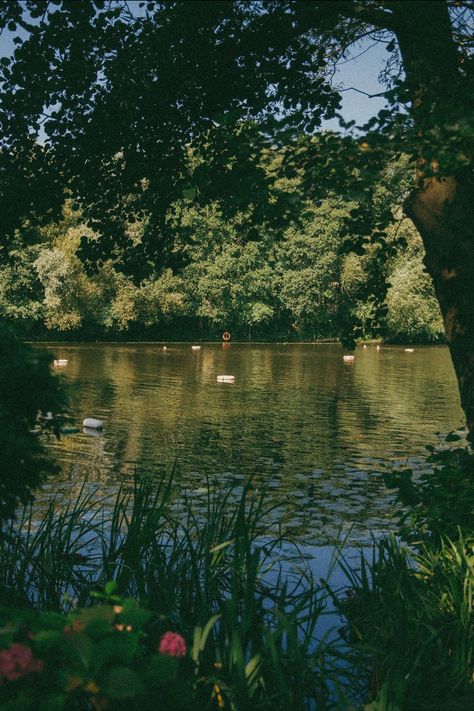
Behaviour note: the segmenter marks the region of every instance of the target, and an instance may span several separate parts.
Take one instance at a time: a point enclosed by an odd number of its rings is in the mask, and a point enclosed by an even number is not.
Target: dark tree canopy
[[[5,186],[0,197],[4,236],[11,232],[17,218],[48,216],[58,205],[63,184],[86,209],[92,224],[101,224],[102,240],[89,244],[90,253],[99,258],[121,248],[123,256],[138,255],[140,262],[159,253],[166,238],[163,216],[169,204],[184,193],[198,197],[214,187],[229,208],[262,195],[268,187],[253,161],[258,142],[291,145],[287,170],[305,170],[313,196],[318,197],[319,175],[332,176],[337,183],[352,178],[358,165],[358,191],[376,179],[378,156],[402,151],[411,155],[418,182],[405,207],[424,240],[427,268],[434,281],[469,426],[474,425],[474,310],[470,287],[474,281],[473,186],[473,2],[437,0],[229,1],[127,2],[28,1],[0,3],[1,25],[17,35],[14,57],[2,60],[0,78],[2,88],[0,181],[11,175],[20,197],[12,203]],[[340,106],[340,94],[332,83],[334,64],[365,36],[387,45],[386,92],[387,108],[365,128],[365,136],[352,140],[326,134],[315,144],[300,138],[316,131],[324,118],[334,117]],[[189,147],[206,146],[213,171],[206,174],[207,185],[189,182]],[[149,216],[151,226],[142,244],[134,249],[124,234],[123,222],[141,214]],[[246,143],[230,138],[243,125],[255,126]],[[362,204],[357,221],[368,207]],[[383,228],[380,224],[380,240],[383,249]],[[35,141],[44,132],[41,147]]]
[[[188,187],[187,148],[190,143],[206,141],[214,160],[217,184],[229,167],[228,155],[233,151],[241,172],[252,171],[252,147],[244,154],[215,134],[216,127],[230,127],[242,121],[256,121],[263,137],[272,142],[284,136],[287,141],[296,130],[312,134],[324,118],[333,118],[340,105],[340,94],[331,84],[334,65],[356,41],[368,35],[388,45],[387,95],[389,106],[372,124],[367,143],[372,150],[390,144],[390,151],[403,149],[424,160],[424,171],[447,170],[469,160],[466,141],[472,138],[470,118],[472,109],[470,38],[466,30],[470,4],[455,3],[450,18],[456,22],[456,36],[452,31],[448,6],[443,2],[233,2],[219,1],[142,2],[2,2],[1,22],[12,32],[18,31],[14,58],[2,60],[2,94],[1,119],[4,172],[18,176],[16,193],[31,195],[18,206],[18,213],[45,212],[44,185],[54,185],[51,160],[57,168],[56,179],[67,183],[95,219],[107,225],[106,233],[117,241],[117,216],[133,216],[142,210],[159,220],[168,205]],[[46,137],[41,152],[34,142],[41,130]],[[400,73],[400,51],[410,72]],[[14,222],[11,210],[5,210],[6,227]],[[320,146],[321,170],[328,160]],[[238,184],[226,197],[244,192]],[[335,158],[335,144],[327,146],[328,155]],[[30,182],[30,191],[22,190],[22,180]],[[102,244],[106,254],[112,245]],[[345,170],[341,160],[337,171]]]

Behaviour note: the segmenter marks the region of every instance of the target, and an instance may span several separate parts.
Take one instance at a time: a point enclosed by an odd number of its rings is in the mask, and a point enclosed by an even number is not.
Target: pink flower
[[[184,639],[180,634],[168,631],[161,637],[158,650],[161,654],[165,654],[176,657],[182,657],[186,655],[186,643]]]
[[[18,643],[14,643],[10,648],[0,651],[0,678],[5,678],[9,681],[14,681],[29,673],[42,671],[43,667],[43,662],[34,658],[30,648]]]

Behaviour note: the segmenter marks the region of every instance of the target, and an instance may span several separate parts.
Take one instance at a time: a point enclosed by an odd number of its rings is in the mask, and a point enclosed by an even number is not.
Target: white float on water
[[[353,355],[343,355],[343,361],[346,362],[352,362],[355,360],[355,356]]]
[[[103,423],[101,420],[93,418],[85,418],[82,423],[84,428],[94,429],[95,430],[102,429],[103,427]]]
[[[380,349],[380,345],[377,345],[376,348],[377,351],[380,351],[381,347]]]
[[[233,375],[218,375],[217,378],[217,382],[235,382],[235,376]]]
[[[192,350],[200,350],[201,348],[202,347],[198,345],[194,345],[190,348],[192,348]]]
[[[404,351],[406,352],[410,352],[410,353],[414,352],[414,349],[412,348],[405,348]]]
[[[62,367],[67,366],[68,362],[68,359],[54,359],[53,363],[54,367]]]
[[[93,428],[87,427],[83,427],[82,431],[85,435],[93,437],[100,437],[101,435],[101,430]]]
[[[165,346],[162,347],[163,350],[167,350],[167,347]]]

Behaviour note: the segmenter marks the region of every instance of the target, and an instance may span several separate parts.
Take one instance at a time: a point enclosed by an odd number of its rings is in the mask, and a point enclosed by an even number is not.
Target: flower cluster
[[[14,681],[30,673],[43,671],[43,662],[34,658],[30,648],[18,643],[13,643],[10,648],[0,651],[0,681],[6,680],[10,681]]]
[[[191,660],[186,661],[187,647],[185,639],[177,632],[161,627],[164,617],[160,617],[160,628],[158,635],[154,626],[155,613],[145,609],[134,599],[120,600],[120,604],[103,604],[75,610],[68,616],[52,613],[32,615],[28,610],[23,621],[20,611],[14,623],[9,618],[9,611],[0,610],[0,709],[35,709],[40,695],[42,708],[93,708],[97,710],[121,708],[132,700],[132,708],[154,708],[157,693],[163,696],[163,708],[174,708],[174,699],[183,694],[190,699],[194,696],[195,675]]]
[[[161,637],[158,649],[160,653],[175,657],[184,657],[186,654],[186,644],[184,639],[180,634],[168,631]]]

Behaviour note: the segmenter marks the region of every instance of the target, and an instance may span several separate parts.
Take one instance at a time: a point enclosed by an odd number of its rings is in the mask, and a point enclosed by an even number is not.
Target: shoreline
[[[135,346],[139,345],[154,346],[188,346],[192,345],[209,346],[223,346],[227,347],[233,346],[312,346],[339,345],[343,351],[352,352],[341,344],[339,340],[293,341],[241,341],[237,340],[229,342],[219,341],[190,340],[182,341],[163,340],[157,341],[138,340],[122,341],[85,340],[63,341],[49,340],[33,341],[25,340],[24,343],[30,346],[68,347],[87,346]],[[409,347],[414,349],[432,347],[447,347],[447,343],[416,343],[408,341],[398,342],[385,342],[381,340],[358,341],[355,348],[378,346],[385,348],[402,348]]]

